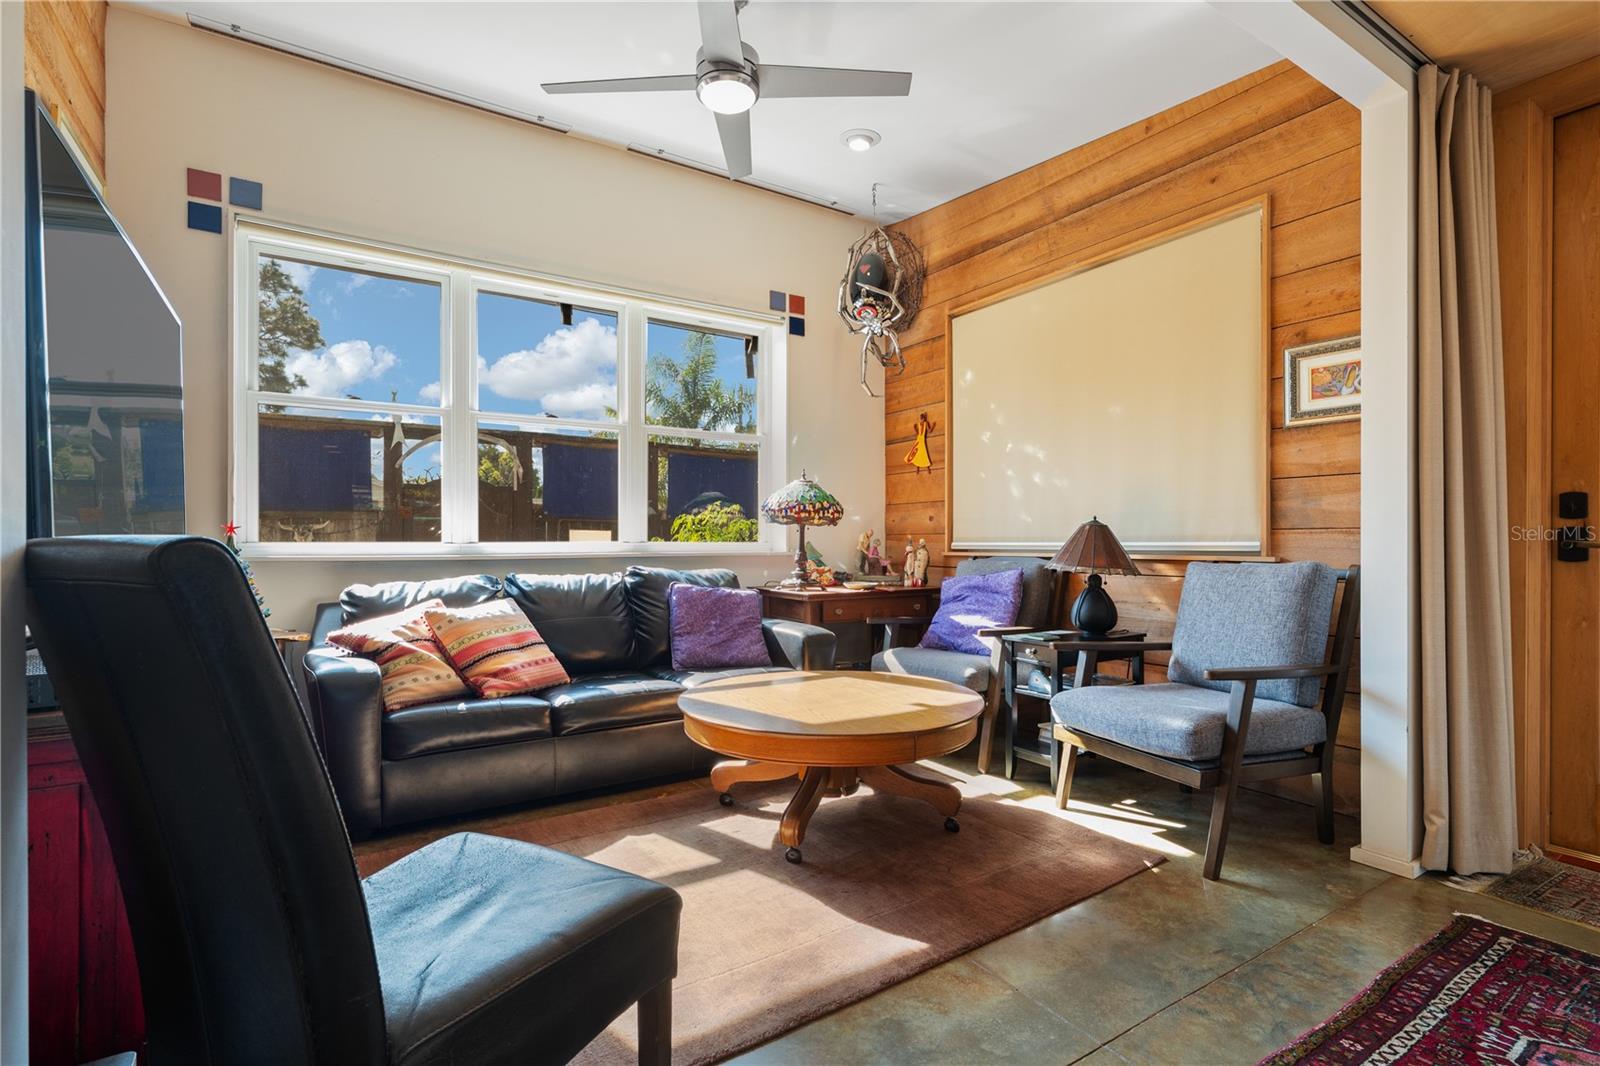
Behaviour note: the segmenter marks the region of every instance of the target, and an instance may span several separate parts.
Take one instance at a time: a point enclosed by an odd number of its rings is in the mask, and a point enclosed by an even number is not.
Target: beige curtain
[[[1490,96],[1471,76],[1427,66],[1418,73],[1418,422],[1421,631],[1421,735],[1424,831],[1422,866],[1465,873],[1509,871],[1516,845],[1504,403]]]

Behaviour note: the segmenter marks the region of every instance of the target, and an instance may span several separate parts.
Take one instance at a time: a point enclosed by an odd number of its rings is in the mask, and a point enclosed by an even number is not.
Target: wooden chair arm
[[[1337,673],[1339,668],[1332,664],[1299,664],[1295,665],[1209,669],[1203,675],[1206,680],[1221,681],[1257,681],[1277,679],[1299,679],[1328,676]]]

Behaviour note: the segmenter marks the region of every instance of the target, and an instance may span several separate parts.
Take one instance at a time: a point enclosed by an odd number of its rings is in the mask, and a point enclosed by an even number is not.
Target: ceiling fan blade
[[[911,73],[869,70],[773,65],[758,65],[759,90],[762,98],[882,96],[905,96],[909,94],[912,77]]]
[[[541,87],[546,93],[555,94],[621,92],[694,91],[698,79],[692,74],[678,75],[544,83]]]
[[[749,111],[736,114],[715,114],[716,120],[726,165],[730,179],[737,179],[749,176],[752,172],[751,125]]]
[[[734,63],[744,63],[744,52],[737,19],[737,5],[735,0],[699,0],[698,10],[705,59]]]

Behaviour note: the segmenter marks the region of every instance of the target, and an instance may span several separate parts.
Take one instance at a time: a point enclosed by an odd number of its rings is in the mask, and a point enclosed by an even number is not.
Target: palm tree
[[[682,362],[658,353],[650,361],[648,380],[645,385],[646,419],[649,424],[705,430],[753,432],[755,428],[755,394],[751,388],[742,384],[729,389],[716,375],[715,335],[693,331],[684,338]]]

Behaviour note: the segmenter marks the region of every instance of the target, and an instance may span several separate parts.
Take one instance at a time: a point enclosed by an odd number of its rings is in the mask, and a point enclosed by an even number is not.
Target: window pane
[[[617,375],[617,317],[613,314],[481,291],[477,298],[477,410],[597,420],[616,419]]]
[[[435,284],[262,255],[258,265],[258,382],[263,391],[315,396],[436,405],[440,397],[440,287]]]
[[[693,441],[653,435],[648,446],[649,495],[648,526],[650,540],[675,541],[754,541],[758,539],[758,447],[753,444]]]
[[[646,421],[650,424],[726,432],[754,432],[756,428],[756,353],[747,354],[746,338],[705,332],[651,320],[648,324],[645,394]]]
[[[618,487],[618,445],[615,433],[565,429],[533,431],[525,427],[480,423],[478,431],[478,476],[479,540],[483,542],[528,541],[613,541],[617,539]]]
[[[442,453],[439,418],[262,405],[259,412],[259,528],[255,540],[313,542],[440,541]]]

